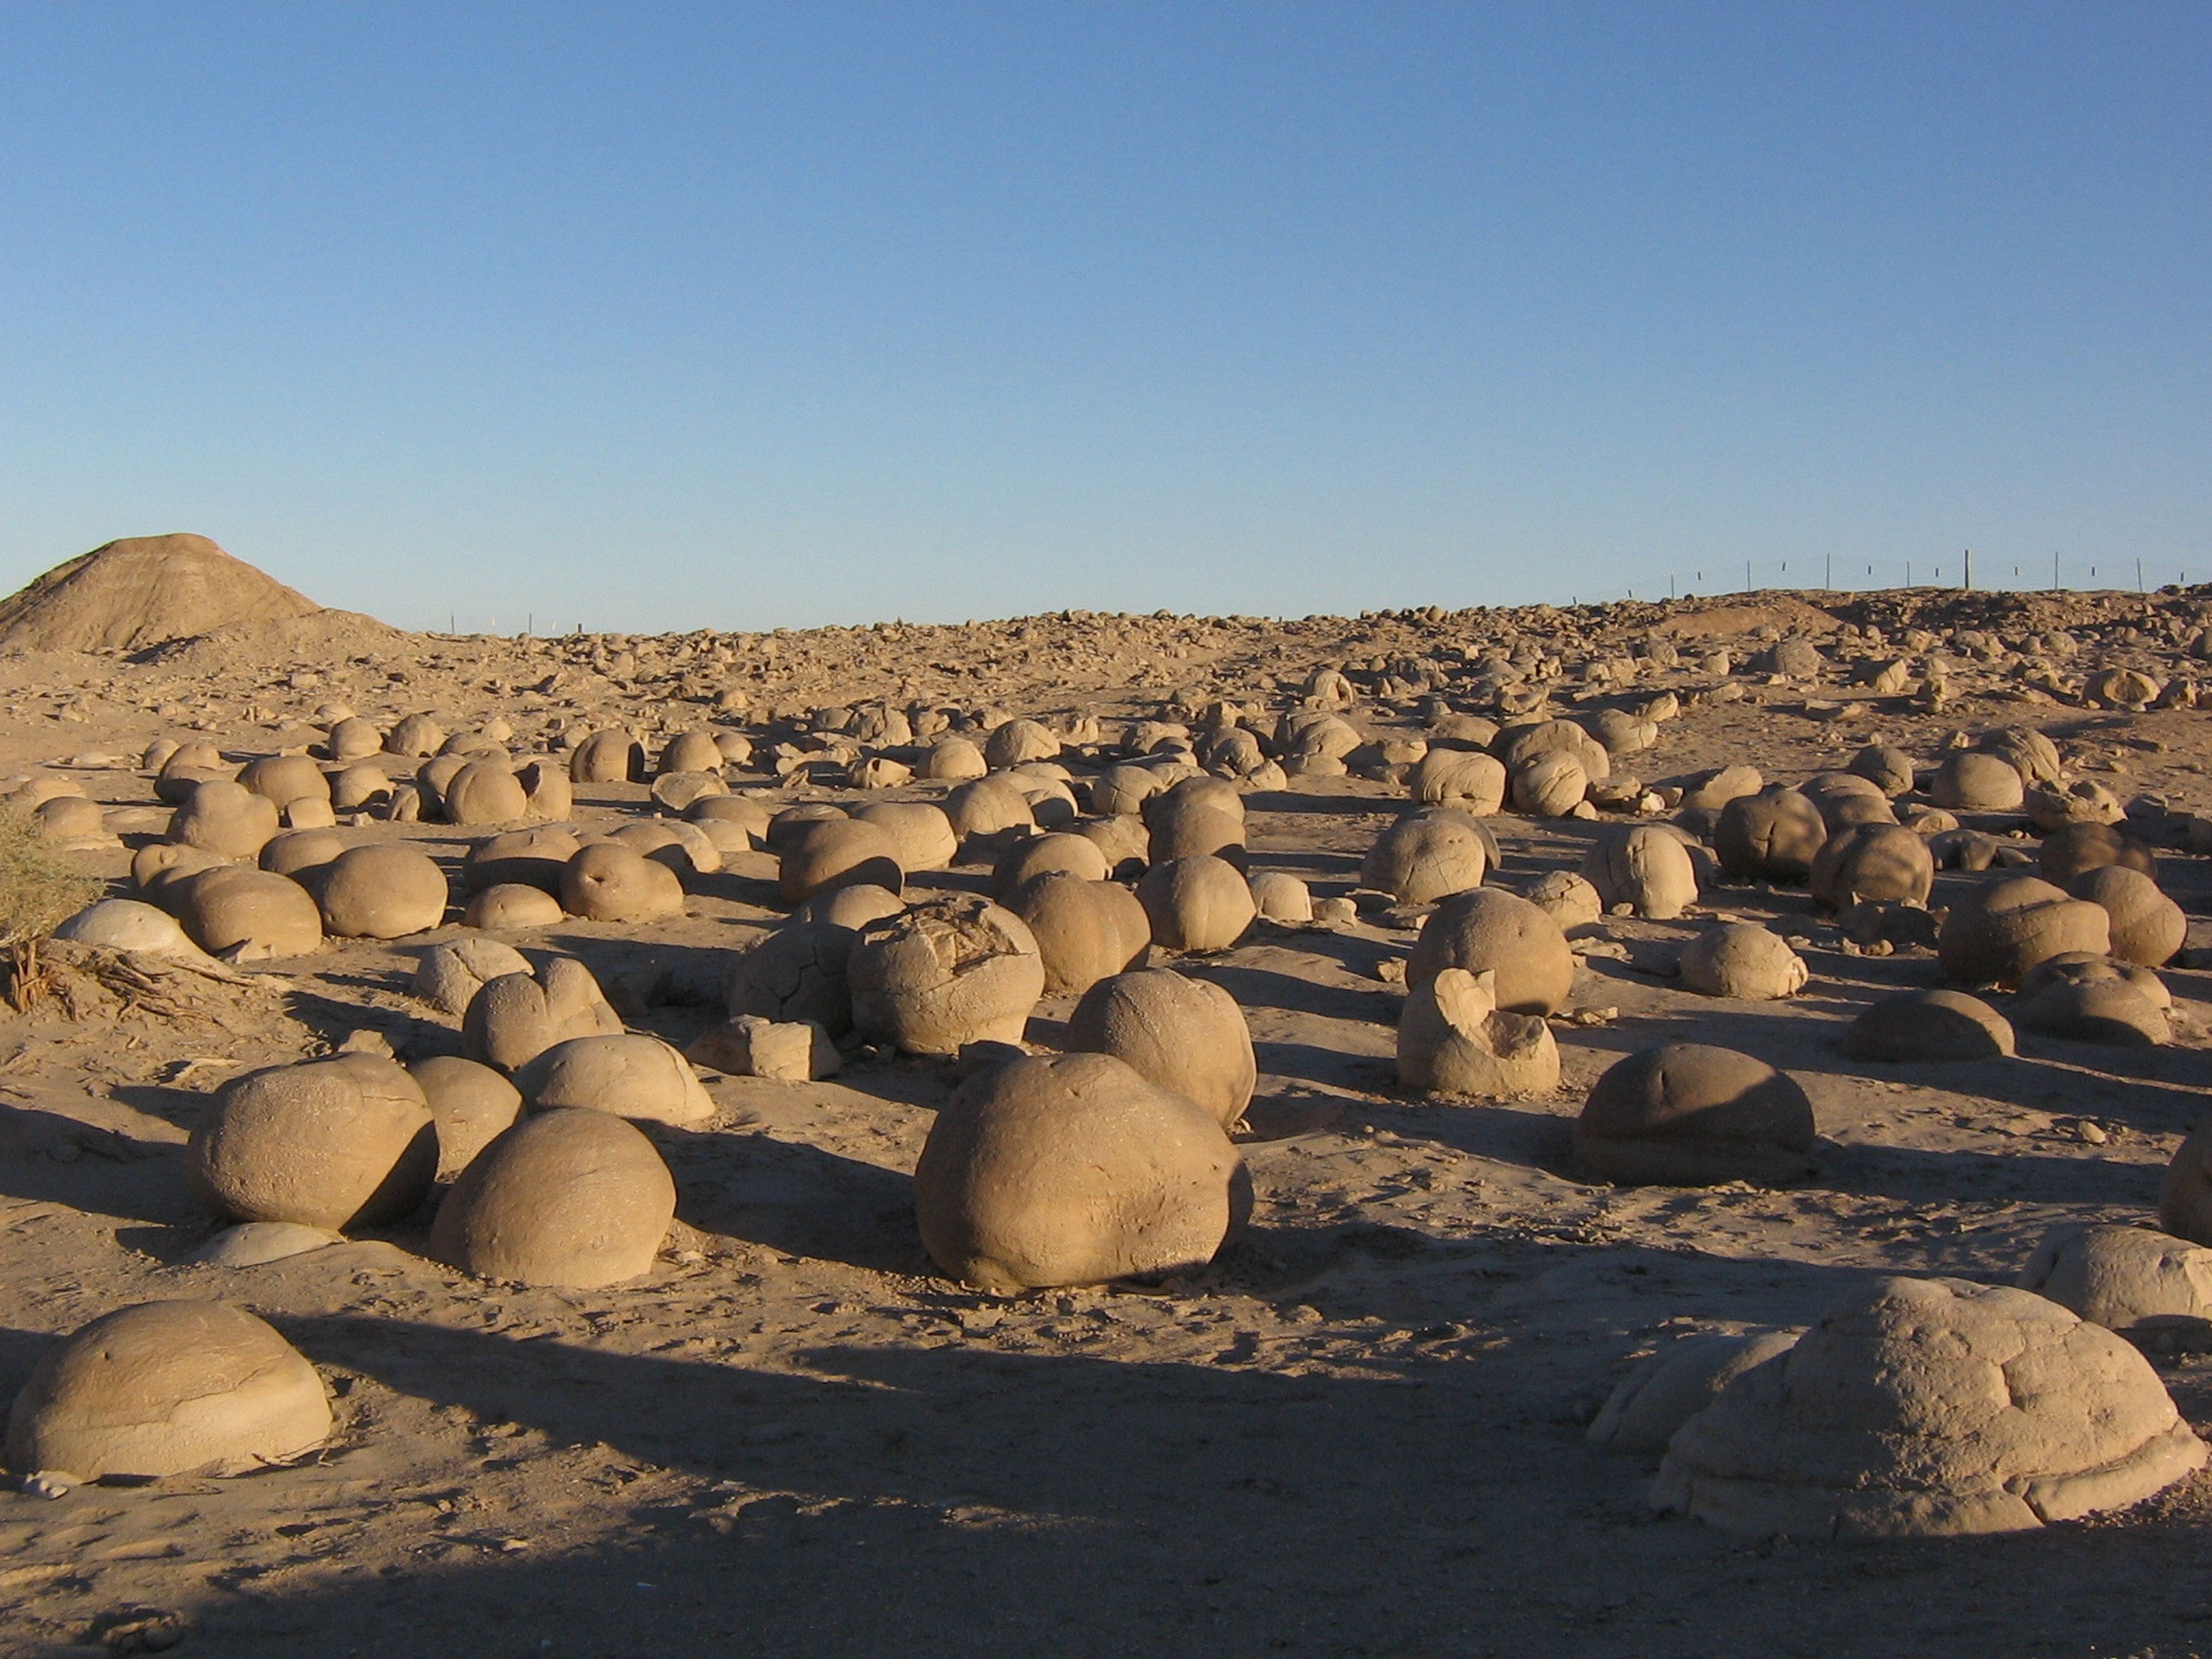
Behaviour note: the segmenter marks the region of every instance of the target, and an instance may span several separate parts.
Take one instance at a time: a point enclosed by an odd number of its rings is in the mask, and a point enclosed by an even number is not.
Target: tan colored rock
[[[1901,750],[1882,744],[1871,744],[1860,750],[1850,764],[1849,771],[1874,783],[1886,797],[1893,798],[1911,793],[1916,783],[1915,769],[1911,757]]]
[[[439,1152],[436,1176],[441,1182],[454,1179],[492,1140],[514,1124],[522,1109],[522,1095],[505,1076],[489,1066],[459,1056],[434,1056],[414,1061],[406,1067],[424,1096],[434,1120]]]
[[[1152,941],[1164,950],[1176,952],[1208,952],[1230,949],[1242,939],[1257,915],[1256,906],[1241,871],[1218,856],[1200,855],[1154,865],[1139,881],[1136,893],[1151,922]]]
[[[554,1044],[574,1037],[619,1033],[623,1027],[588,968],[571,957],[556,957],[536,974],[509,973],[486,982],[465,1011],[463,1030],[465,1052],[468,1057],[512,1074]]]
[[[209,781],[197,785],[172,816],[167,839],[204,850],[225,860],[254,858],[280,829],[280,811],[274,802],[234,782]]]
[[[434,1255],[478,1277],[535,1285],[594,1288],[649,1273],[675,1214],[674,1182],[653,1143],[634,1126],[610,1112],[568,1108],[528,1115],[495,1139],[465,1170],[439,1212],[429,1240]]]
[[[1088,882],[1106,882],[1110,872],[1105,854],[1092,840],[1070,832],[1054,832],[1018,842],[1000,855],[994,867],[991,881],[993,896],[1003,904],[1024,884],[1048,872],[1064,872]]]
[[[433,945],[421,955],[411,986],[413,994],[456,1018],[463,1016],[485,983],[509,975],[530,975],[532,969],[526,957],[508,945],[486,939],[465,939]]]
[[[1497,1006],[1494,971],[1486,969],[1479,975],[1457,968],[1445,968],[1419,987],[1411,988],[1398,1025],[1395,1067],[1401,1085],[1425,1091],[1471,1097],[1522,1097],[1550,1093],[1560,1083],[1560,1059],[1548,1026],[1541,1018],[1500,1012]]]
[[[356,715],[339,720],[330,726],[324,747],[329,758],[343,765],[374,756],[384,750],[384,738],[372,722]]]
[[[227,866],[227,860],[199,848],[167,842],[155,842],[139,848],[131,857],[131,879],[136,889],[173,913],[180,912],[186,881],[208,870]]]
[[[674,1048],[657,1038],[640,1034],[617,1033],[574,1037],[550,1046],[514,1073],[515,1085],[534,1112],[577,1107],[606,1111],[625,1118],[692,1128],[710,1121],[716,1109],[688,1062]]]
[[[560,899],[568,914],[594,922],[636,923],[684,914],[684,896],[681,883],[672,870],[619,842],[607,842],[584,846],[562,869]]]
[[[2110,951],[2114,958],[2154,969],[2173,958],[2186,940],[2187,920],[2179,905],[2165,895],[2149,876],[2116,864],[2093,868],[2075,878],[2068,889],[2073,897],[2094,902],[2106,912],[2110,923]]]
[[[441,924],[449,898],[446,876],[426,854],[403,842],[354,847],[340,854],[321,872],[320,902],[325,933],[336,937],[396,939],[434,929]]]
[[[775,1022],[756,1016],[744,1014],[703,1035],[685,1051],[687,1059],[731,1075],[802,1082],[832,1076],[842,1062],[826,1030],[813,1022]]]
[[[53,929],[54,939],[128,952],[192,960],[205,960],[205,956],[171,915],[153,905],[125,898],[99,901],[64,921]]]
[[[305,881],[312,873],[323,872],[354,843],[349,834],[332,829],[288,830],[273,838],[262,849],[257,862],[262,870]]]
[[[1665,920],[1679,917],[1698,899],[1695,867],[1683,839],[1658,826],[1642,823],[1610,830],[1590,848],[1581,872],[1596,888],[1607,908],[1626,904],[1640,917]]]
[[[2122,1333],[2147,1328],[2204,1328],[2212,1324],[2212,1251],[2168,1234],[2142,1227],[2066,1225],[2047,1235],[2020,1277],[2019,1286],[2048,1298],[2091,1322]]]
[[[981,749],[966,738],[951,735],[939,738],[924,752],[915,769],[917,776],[927,780],[959,782],[982,778],[990,769]]]
[[[392,776],[379,765],[371,765],[363,760],[362,765],[351,765],[330,780],[330,806],[337,811],[360,811],[387,803],[392,797]]]
[[[904,875],[890,836],[875,824],[848,817],[804,824],[783,846],[779,861],[779,890],[786,904],[796,904],[823,891],[847,885],[872,885],[896,893],[903,887]]]
[[[591,733],[571,755],[570,775],[572,783],[595,785],[644,781],[646,769],[643,748],[632,733],[620,729],[605,729]]]
[[[758,799],[745,796],[726,795],[699,798],[682,811],[683,818],[706,830],[716,820],[737,826],[745,837],[743,846],[718,842],[726,852],[765,845],[773,815]],[[878,806],[863,808],[854,816],[866,816],[881,824],[882,819],[871,816],[883,810]],[[908,865],[902,862],[902,866],[910,870],[923,868],[919,865]]]
[[[490,932],[532,930],[554,926],[567,919],[558,899],[538,887],[514,884],[497,884],[476,893],[467,902],[462,919],[465,926]]]
[[[1676,1337],[1652,1354],[1615,1389],[1585,1434],[1589,1443],[1626,1451],[1662,1454],[1677,1429],[1711,1403],[1736,1376],[1784,1353],[1802,1334],[1801,1329],[1759,1329],[1741,1334],[1705,1331]]]
[[[1127,1064],[1105,1054],[1078,1054],[1016,1060],[969,1079],[935,1120],[915,1171],[916,1210],[924,1242],[933,1259],[952,1277],[996,1294],[1173,1272],[1209,1262],[1229,1237],[1246,1203],[1238,1154],[1212,1116],[1194,1102],[1152,1084]]]
[[[1590,780],[1581,759],[1575,753],[1564,750],[1551,750],[1534,754],[1509,771],[1510,798],[1516,811],[1535,817],[1567,817],[1588,796]]]
[[[2107,866],[2125,866],[2155,880],[2157,871],[2152,849],[2111,825],[2083,823],[2069,825],[2045,836],[2039,853],[2039,866],[2045,880],[2069,888],[2077,878],[2093,870]]]
[[[458,825],[471,826],[510,823],[523,819],[530,811],[529,795],[521,780],[502,758],[470,761],[452,775],[441,790],[442,816],[446,821]]]
[[[250,763],[238,776],[240,785],[272,802],[283,812],[299,801],[329,802],[331,793],[326,775],[312,758],[303,755],[267,757]]]
[[[1730,799],[1722,807],[1713,829],[1713,843],[1721,868],[1737,881],[1805,881],[1814,861],[1829,836],[1829,830],[1816,802],[1799,790],[1780,787]]]
[[[1811,1103],[1794,1079],[1746,1054],[1705,1044],[1668,1044],[1633,1053],[1612,1066],[1594,1085],[1573,1132],[1577,1164],[1601,1179],[1630,1185],[1710,1186],[1738,1180],[1771,1186],[1800,1179],[1808,1173],[1816,1131]]]
[[[2045,832],[2054,832],[2075,823],[2118,824],[2126,817],[2124,803],[2106,786],[2087,779],[2062,786],[2036,785],[2027,791],[2025,804],[2031,823]]]
[[[1735,799],[1759,794],[1765,785],[1760,773],[1748,765],[1735,764],[1695,776],[1686,782],[1680,805],[1684,809],[1720,811]]]
[[[972,895],[934,898],[872,925],[860,935],[846,965],[854,1024],[862,1033],[911,1054],[952,1054],[971,1042],[1019,1042],[1044,985],[1044,971],[1036,939],[1018,915]]]
[[[1446,967],[1496,975],[1493,990],[1498,1007],[1510,1012],[1541,1016],[1557,1012],[1568,1000],[1574,977],[1574,957],[1557,921],[1538,905],[1498,889],[1485,888],[1453,896],[1427,917],[1407,963],[1407,983],[1410,990],[1426,983]]]
[[[1256,1064],[1248,1024],[1234,998],[1217,985],[1163,968],[1117,973],[1091,986],[1069,1018],[1066,1047],[1071,1051],[1109,1054],[1127,1064],[1150,1082],[1195,1102],[1208,1110],[1224,1129],[1232,1128],[1243,1117],[1256,1082]]]
[[[2040,961],[2067,951],[2106,955],[2110,948],[2110,920],[2102,908],[2033,878],[2018,877],[1985,884],[1953,904],[1939,934],[1938,950],[1946,974],[1958,983],[2015,985]]]
[[[21,1473],[63,1471],[81,1480],[240,1474],[295,1461],[325,1443],[335,1427],[326,1391],[314,1368],[264,1322],[241,1310],[210,1301],[172,1300],[141,1304],[111,1311],[80,1328],[43,1357],[16,1397],[8,1421],[8,1463]]]
[[[2001,757],[1970,750],[1952,751],[1937,769],[1929,789],[1931,797],[1938,805],[1956,811],[1983,812],[2008,812],[2021,810],[2026,793],[2020,772]]]
[[[779,1022],[811,1022],[821,1024],[835,1039],[852,1029],[853,1011],[848,978],[849,958],[860,935],[846,927],[796,920],[763,938],[737,959],[729,981],[727,1011],[732,1018],[751,1015]]]
[[[2024,726],[1996,727],[1982,734],[1974,745],[1977,750],[2000,758],[2014,768],[2025,783],[2058,784],[2063,775],[2061,757],[2053,742],[2043,732]]]
[[[2138,1502],[2203,1465],[2208,1450],[2179,1418],[2149,1364],[2116,1334],[2028,1291],[1948,1280],[1887,1279],[1850,1291],[1784,1353],[1741,1375],[1674,1435],[1652,1493],[1656,1507],[1685,1510],[1729,1532],[1802,1538],[1926,1536],[2023,1530]]]
[[[1265,871],[1252,873],[1246,878],[1259,918],[1285,926],[1298,926],[1314,921],[1313,897],[1306,882],[1284,871]]]
[[[720,849],[699,825],[678,819],[657,818],[627,823],[606,838],[611,842],[627,848],[669,869],[682,880],[714,873],[724,866]]]
[[[1425,905],[1481,885],[1488,866],[1489,844],[1479,826],[1453,808],[1422,808],[1401,817],[1379,836],[1363,861],[1360,886],[1389,893],[1402,905]]]
[[[984,749],[985,762],[992,769],[1006,769],[1034,761],[1048,760],[1058,755],[1061,747],[1058,737],[1041,723],[1031,720],[1013,720],[999,726],[989,733]]]
[[[685,774],[708,775],[719,779],[725,762],[713,732],[696,728],[674,735],[662,749],[655,772],[658,777]]]
[[[1856,1059],[1911,1063],[1981,1060],[2011,1055],[2016,1051],[2011,1024],[1987,1002],[1948,988],[1901,992],[1879,1000],[1858,1015],[1842,1038],[1843,1051]]]
[[[337,1230],[394,1219],[413,1209],[428,1193],[438,1164],[437,1140],[428,1102],[408,1073],[390,1059],[356,1054],[251,1073],[224,1086],[189,1142],[185,1161],[191,1181],[219,1215],[240,1221],[286,1221]]]
[[[2124,978],[2054,978],[2042,984],[2033,994],[2024,994],[2015,1010],[2019,1023],[2027,1029],[2079,1042],[2130,1048],[2160,1046],[2171,1038],[2170,1024],[2166,1012]]]
[[[1411,798],[1423,804],[1454,807],[1478,817],[1493,816],[1503,808],[1508,783],[1505,766],[1491,755],[1470,750],[1432,748],[1414,768],[1407,782]]]
[[[324,940],[320,914],[313,898],[297,882],[244,866],[217,866],[188,878],[179,890],[177,914],[186,932],[209,954],[252,961],[303,956],[319,949]]]
[[[1849,827],[1830,836],[1813,860],[1809,884],[1817,904],[1840,910],[1862,901],[1925,906],[1932,890],[1936,863],[1927,841],[1911,829],[1899,824],[1868,823]]]
[[[545,827],[506,831],[473,842],[464,861],[460,878],[464,889],[471,892],[498,884],[524,884],[557,893],[563,867],[582,847],[577,836],[567,830]]]
[[[1026,795],[1008,774],[978,778],[957,786],[945,799],[943,809],[963,844],[973,843],[995,849],[1031,831],[1036,821]]]
[[[1240,866],[1245,856],[1245,828],[1242,815],[1232,815],[1204,800],[1186,798],[1176,809],[1154,813],[1147,826],[1146,856],[1148,863],[1169,863],[1179,859],[1212,854]]]
[[[1785,939],[1756,923],[1730,923],[1708,927],[1685,948],[1680,958],[1680,981],[1685,988],[1703,995],[1746,1000],[1768,1000],[1786,998],[1802,989],[1809,980],[1809,969]]]
[[[409,757],[428,757],[439,752],[447,740],[447,734],[430,715],[421,713],[414,713],[403,717],[386,737],[384,745],[385,751],[392,755]]]
[[[1006,896],[1006,904],[1030,927],[1044,967],[1046,996],[1080,996],[1101,980],[1142,963],[1151,945],[1151,921],[1135,895],[1115,882],[1087,879],[1072,872],[1048,869],[1028,879]]]

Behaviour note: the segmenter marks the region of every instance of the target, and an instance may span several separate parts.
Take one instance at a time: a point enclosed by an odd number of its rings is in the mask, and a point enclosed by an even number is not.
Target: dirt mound
[[[116,540],[53,568],[0,603],[0,651],[133,650],[199,635],[236,623],[301,618],[320,610],[313,601],[229,555],[210,539],[188,533]]]
[[[1784,635],[1834,632],[1838,624],[1833,616],[1789,594],[1745,595],[1741,600],[1676,611],[1652,628],[1656,635],[1685,639],[1726,639],[1749,636],[1767,627]]]
[[[242,621],[210,630],[197,637],[177,640],[149,653],[146,660],[183,672],[212,673],[228,668],[264,668],[287,662],[321,665],[337,657],[371,653],[389,654],[412,645],[416,638],[362,613],[325,608],[307,615]]]

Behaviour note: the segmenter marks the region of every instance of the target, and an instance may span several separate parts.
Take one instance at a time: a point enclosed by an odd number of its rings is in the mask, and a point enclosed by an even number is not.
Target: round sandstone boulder
[[[269,1324],[242,1310],[209,1301],[171,1299],[114,1310],[81,1328],[43,1358],[17,1395],[9,1418],[6,1446],[8,1463],[19,1472],[62,1471],[83,1480],[236,1474],[289,1462],[324,1444],[335,1427],[326,1391],[314,1368]]]
[[[889,1042],[908,1054],[953,1054],[970,1042],[1019,1042],[1044,986],[1044,971],[1036,939],[1018,916],[976,896],[957,895],[933,899],[869,926],[853,947],[846,967],[854,1025],[866,1036]]]
[[[640,1130],[611,1112],[562,1108],[529,1115],[500,1135],[466,1167],[439,1210],[429,1241],[433,1255],[479,1277],[532,1285],[593,1288],[640,1277],[650,1271],[675,1213],[676,1187],[658,1151]]]
[[[336,1230],[390,1220],[410,1212],[427,1193],[437,1169],[438,1150],[433,1117],[422,1090],[397,1062],[374,1055],[348,1054],[251,1073],[224,1085],[188,1144],[187,1167],[194,1183],[221,1216],[240,1221],[284,1221]]]
[[[2208,1450],[2179,1416],[2148,1361],[2115,1334],[2029,1291],[1942,1279],[1886,1279],[1849,1292],[1784,1354],[1740,1376],[1674,1436],[1652,1494],[1656,1507],[1683,1510],[1731,1532],[1804,1538],[1922,1536],[2023,1530],[2138,1502],[2203,1465]]]
[[[1071,1054],[1016,1060],[969,1079],[937,1116],[916,1167],[914,1187],[921,1233],[933,1260],[956,1279],[996,1294],[1168,1273],[1208,1263],[1230,1236],[1249,1200],[1237,1152],[1212,1115],[1193,1101],[1151,1083],[1126,1063],[1103,1054]]]
[[[1710,1186],[1738,1180],[1769,1186],[1799,1179],[1809,1173],[1816,1131],[1811,1103],[1795,1080],[1747,1054],[1704,1044],[1668,1044],[1633,1053],[1612,1066],[1593,1085],[1573,1133],[1577,1163],[1601,1178],[1627,1185]]]
[[[1256,1081],[1256,1062],[1248,1025],[1236,1000],[1218,986],[1164,968],[1118,973],[1090,987],[1069,1018],[1066,1046],[1069,1050],[1109,1054],[1126,1062],[1151,1082],[1194,1101],[1212,1113],[1226,1130],[1242,1119]]]
[[[447,878],[428,855],[404,842],[353,847],[339,854],[323,870],[319,884],[321,909],[325,933],[338,937],[392,939],[432,930],[441,925],[448,899]]]

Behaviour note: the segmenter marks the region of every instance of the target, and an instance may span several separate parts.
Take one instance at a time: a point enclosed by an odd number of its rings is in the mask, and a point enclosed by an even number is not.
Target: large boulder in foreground
[[[199,535],[179,533],[116,540],[56,567],[0,603],[0,651],[136,650],[197,635],[236,623],[304,617],[322,608]]]
[[[21,1389],[9,1415],[7,1461],[17,1472],[62,1471],[82,1480],[239,1474],[294,1459],[323,1444],[334,1426],[327,1394],[314,1368],[267,1323],[246,1311],[212,1301],[176,1300],[146,1303],[112,1311],[83,1326],[46,1355]]]
[[[1942,1279],[1886,1279],[1851,1291],[1786,1352],[1742,1373],[1674,1435],[1652,1495],[1656,1507],[1686,1511],[1729,1532],[1795,1537],[1914,1536],[2018,1531],[2136,1504],[2203,1465],[2208,1449],[2180,1418],[2149,1362],[2117,1334],[2027,1291]]]

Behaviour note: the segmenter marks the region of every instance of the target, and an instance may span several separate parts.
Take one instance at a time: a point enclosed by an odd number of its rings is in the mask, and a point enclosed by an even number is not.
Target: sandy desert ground
[[[132,853],[168,825],[141,757],[157,738],[211,740],[228,761],[313,750],[342,709],[386,730],[413,712],[461,733],[501,723],[514,755],[561,755],[593,730],[741,732],[754,752],[727,783],[783,804],[943,797],[944,784],[853,788],[854,763],[920,748],[854,738],[854,710],[941,711],[956,729],[1026,716],[1054,728],[1079,790],[1146,720],[1200,730],[1224,703],[1265,742],[1323,667],[1343,672],[1363,744],[1342,775],[1262,774],[1245,792],[1250,867],[1294,873],[1320,898],[1354,896],[1367,848],[1407,806],[1407,769],[1449,714],[1587,715],[1673,692],[1681,710],[1615,767],[1656,789],[1731,763],[1797,781],[1887,743],[1927,767],[1990,727],[2032,726],[2122,802],[2189,919],[2166,1044],[2120,1048],[2021,1030],[2017,1056],[1936,1066],[1850,1060],[1835,1039],[1876,998],[1943,978],[1925,945],[1862,945],[1796,884],[1714,884],[1678,920],[1613,915],[1576,930],[1573,994],[1553,1021],[1563,1083],[1544,1097],[1449,1101],[1401,1088],[1393,1045],[1419,910],[1360,893],[1352,921],[1255,927],[1234,948],[1176,960],[1242,1006],[1261,1073],[1238,1141],[1256,1194],[1250,1227],[1208,1267],[1153,1281],[991,1297],[937,1272],[916,1233],[910,1174],[961,1063],[853,1046],[835,1078],[799,1083],[702,1072],[717,1116],[696,1131],[647,1126],[677,1180],[679,1219],[650,1276],[589,1291],[487,1282],[429,1257],[428,1210],[343,1243],[244,1269],[191,1261],[219,1224],[184,1179],[184,1145],[220,1085],[246,1072],[380,1041],[404,1060],[460,1051],[460,1022],[410,994],[417,957],[463,927],[239,966],[239,981],[173,975],[145,998],[50,996],[0,1027],[0,1384],[9,1396],[58,1335],[130,1303],[206,1297],[256,1310],[313,1361],[333,1393],[340,1428],[319,1455],[251,1475],[0,1495],[0,1651],[22,1655],[181,1650],[227,1656],[1069,1655],[2078,1656],[2212,1652],[2212,1474],[2197,1474],[2134,1509],[2007,1536],[1850,1542],[1737,1535],[1650,1506],[1655,1459],[1588,1444],[1586,1426],[1635,1360],[1680,1331],[1806,1325],[1850,1284],[1890,1273],[2009,1283],[2054,1225],[2154,1222],[2161,1170],[2206,1107],[2211,866],[2189,837],[2212,805],[2212,744],[2194,677],[2212,680],[2212,592],[1983,595],[1922,590],[1278,621],[1068,614],[988,623],[550,640],[412,635],[327,611],[229,624],[180,642],[0,655],[0,773],[80,785],[119,844],[69,855],[125,895]],[[1623,1054],[1672,1040],[1729,1045],[1784,1067],[1810,1095],[1820,1133],[1810,1178],[1776,1188],[1610,1186],[1577,1174],[1568,1133],[1591,1082]],[[631,1028],[687,1046],[720,1022],[732,962],[784,918],[773,854],[754,849],[687,880],[684,914],[638,927],[568,921],[505,939],[589,964]],[[1719,916],[1761,921],[1793,940],[1811,981],[1780,1001],[1695,995],[1672,977],[1680,949]],[[1494,816],[1498,885],[1522,892],[1639,812],[1635,794],[1591,818]],[[2177,1333],[2147,1351],[2185,1418],[2212,1430],[2212,1348]],[[483,830],[364,814],[348,836],[416,844],[451,872]],[[643,783],[580,784],[570,822],[588,831],[665,813]],[[1960,816],[2032,862],[2039,834],[2013,813]],[[1058,1048],[1072,1003],[1047,998],[1026,1029],[1032,1048]],[[911,877],[911,890],[988,890],[984,864]],[[2006,872],[1940,871],[1934,908]],[[2149,697],[2112,697],[2110,670],[2148,676]],[[1819,654],[1778,672],[1771,653],[1794,639]]]

